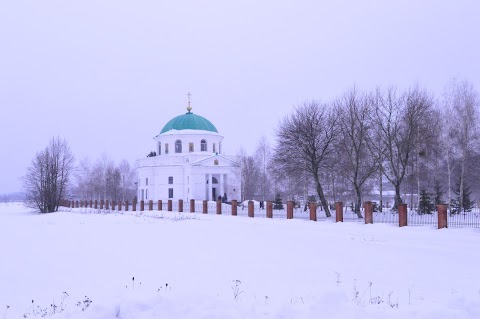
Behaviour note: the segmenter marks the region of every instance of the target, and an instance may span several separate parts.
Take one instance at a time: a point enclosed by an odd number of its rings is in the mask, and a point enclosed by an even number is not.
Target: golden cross
[[[187,110],[190,114],[191,108],[192,110],[190,103],[191,94],[189,91],[187,94],[188,100],[188,105]]]

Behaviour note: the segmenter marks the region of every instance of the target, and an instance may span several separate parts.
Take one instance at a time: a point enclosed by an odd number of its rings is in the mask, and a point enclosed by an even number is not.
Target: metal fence
[[[480,228],[480,208],[475,208],[469,212],[462,212],[455,214],[447,213],[447,223],[448,227],[457,228],[467,227]],[[413,208],[407,211],[407,226],[438,226],[438,211],[433,211],[429,214],[422,214]],[[382,212],[378,211],[373,212],[373,223],[383,223],[399,225],[399,215],[397,211],[385,209]],[[361,210],[361,216],[360,219],[350,207],[343,207],[343,222],[365,222],[365,211],[363,207]],[[320,222],[336,222],[336,213],[335,209],[330,209],[331,216],[327,218],[324,210],[321,206],[317,206],[316,211],[316,219]],[[298,207],[293,207],[293,219],[306,220],[310,220],[310,208]],[[287,205],[282,209],[272,209],[272,217],[278,219],[287,219]],[[267,218],[267,209],[254,204],[254,218]],[[160,210],[157,202],[152,202],[151,211],[168,211],[168,201],[164,200],[161,204],[162,206]],[[238,203],[237,208],[237,215],[246,217],[248,214],[248,206],[242,203]],[[221,203],[221,215],[232,215],[232,207],[231,203]],[[208,201],[207,204],[207,214],[217,214],[217,202]],[[195,213],[204,213],[204,201],[194,201],[194,207]],[[108,206],[104,205],[103,211],[108,212],[118,211],[118,202],[113,208],[110,202]],[[137,203],[129,203],[128,210],[133,211],[134,205],[137,212],[141,210],[141,205],[138,201]],[[171,200],[171,210],[175,212],[179,210],[179,200]],[[190,213],[190,201],[183,201],[183,212]],[[149,202],[144,202],[144,211],[150,211],[150,207]],[[122,203],[121,207],[122,211],[126,211],[126,203]],[[90,207],[89,201],[83,203],[83,207]],[[82,207],[81,204],[76,203],[77,207]],[[67,207],[71,207],[72,203],[69,202]],[[100,209],[100,203],[98,203],[98,209]]]

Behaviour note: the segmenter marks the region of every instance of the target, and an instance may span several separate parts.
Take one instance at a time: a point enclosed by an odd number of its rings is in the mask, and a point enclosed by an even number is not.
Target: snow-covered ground
[[[478,229],[448,229],[438,230],[433,227],[398,227],[383,224],[341,223],[225,216],[163,212],[93,214],[84,209],[41,215],[33,213],[18,203],[0,204],[0,318],[35,318],[44,315],[56,318],[366,318],[480,318],[480,233]]]

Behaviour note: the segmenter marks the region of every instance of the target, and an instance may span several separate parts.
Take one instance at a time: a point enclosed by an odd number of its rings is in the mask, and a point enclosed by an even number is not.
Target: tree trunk
[[[363,218],[362,214],[361,213],[361,194],[360,187],[354,185],[355,199],[356,203],[355,204],[355,213],[356,213],[358,218]]]
[[[381,164],[380,169],[380,177],[379,194],[380,198],[379,201],[380,205],[379,209],[381,213],[383,210],[383,167]]]
[[[331,214],[329,209],[328,204],[326,200],[324,195],[323,190],[319,181],[318,178],[315,178],[317,195],[318,195],[325,212],[326,216],[327,217],[331,217]]]
[[[398,209],[398,205],[402,203],[402,201],[400,191],[400,185],[398,182],[394,185],[395,189],[395,197],[394,206],[394,210],[396,210]]]

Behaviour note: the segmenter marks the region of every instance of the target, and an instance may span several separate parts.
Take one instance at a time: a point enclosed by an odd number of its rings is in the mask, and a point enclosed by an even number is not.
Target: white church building
[[[191,199],[200,200],[216,200],[220,197],[229,201],[233,199],[240,200],[241,189],[239,171],[238,166],[233,156],[223,155],[222,144],[224,138],[210,121],[203,117],[192,113],[189,101],[186,113],[178,116],[167,122],[158,135],[154,137],[156,151],[148,156],[137,160],[136,165],[138,176],[138,200],[153,200],[182,199],[187,201]]]

